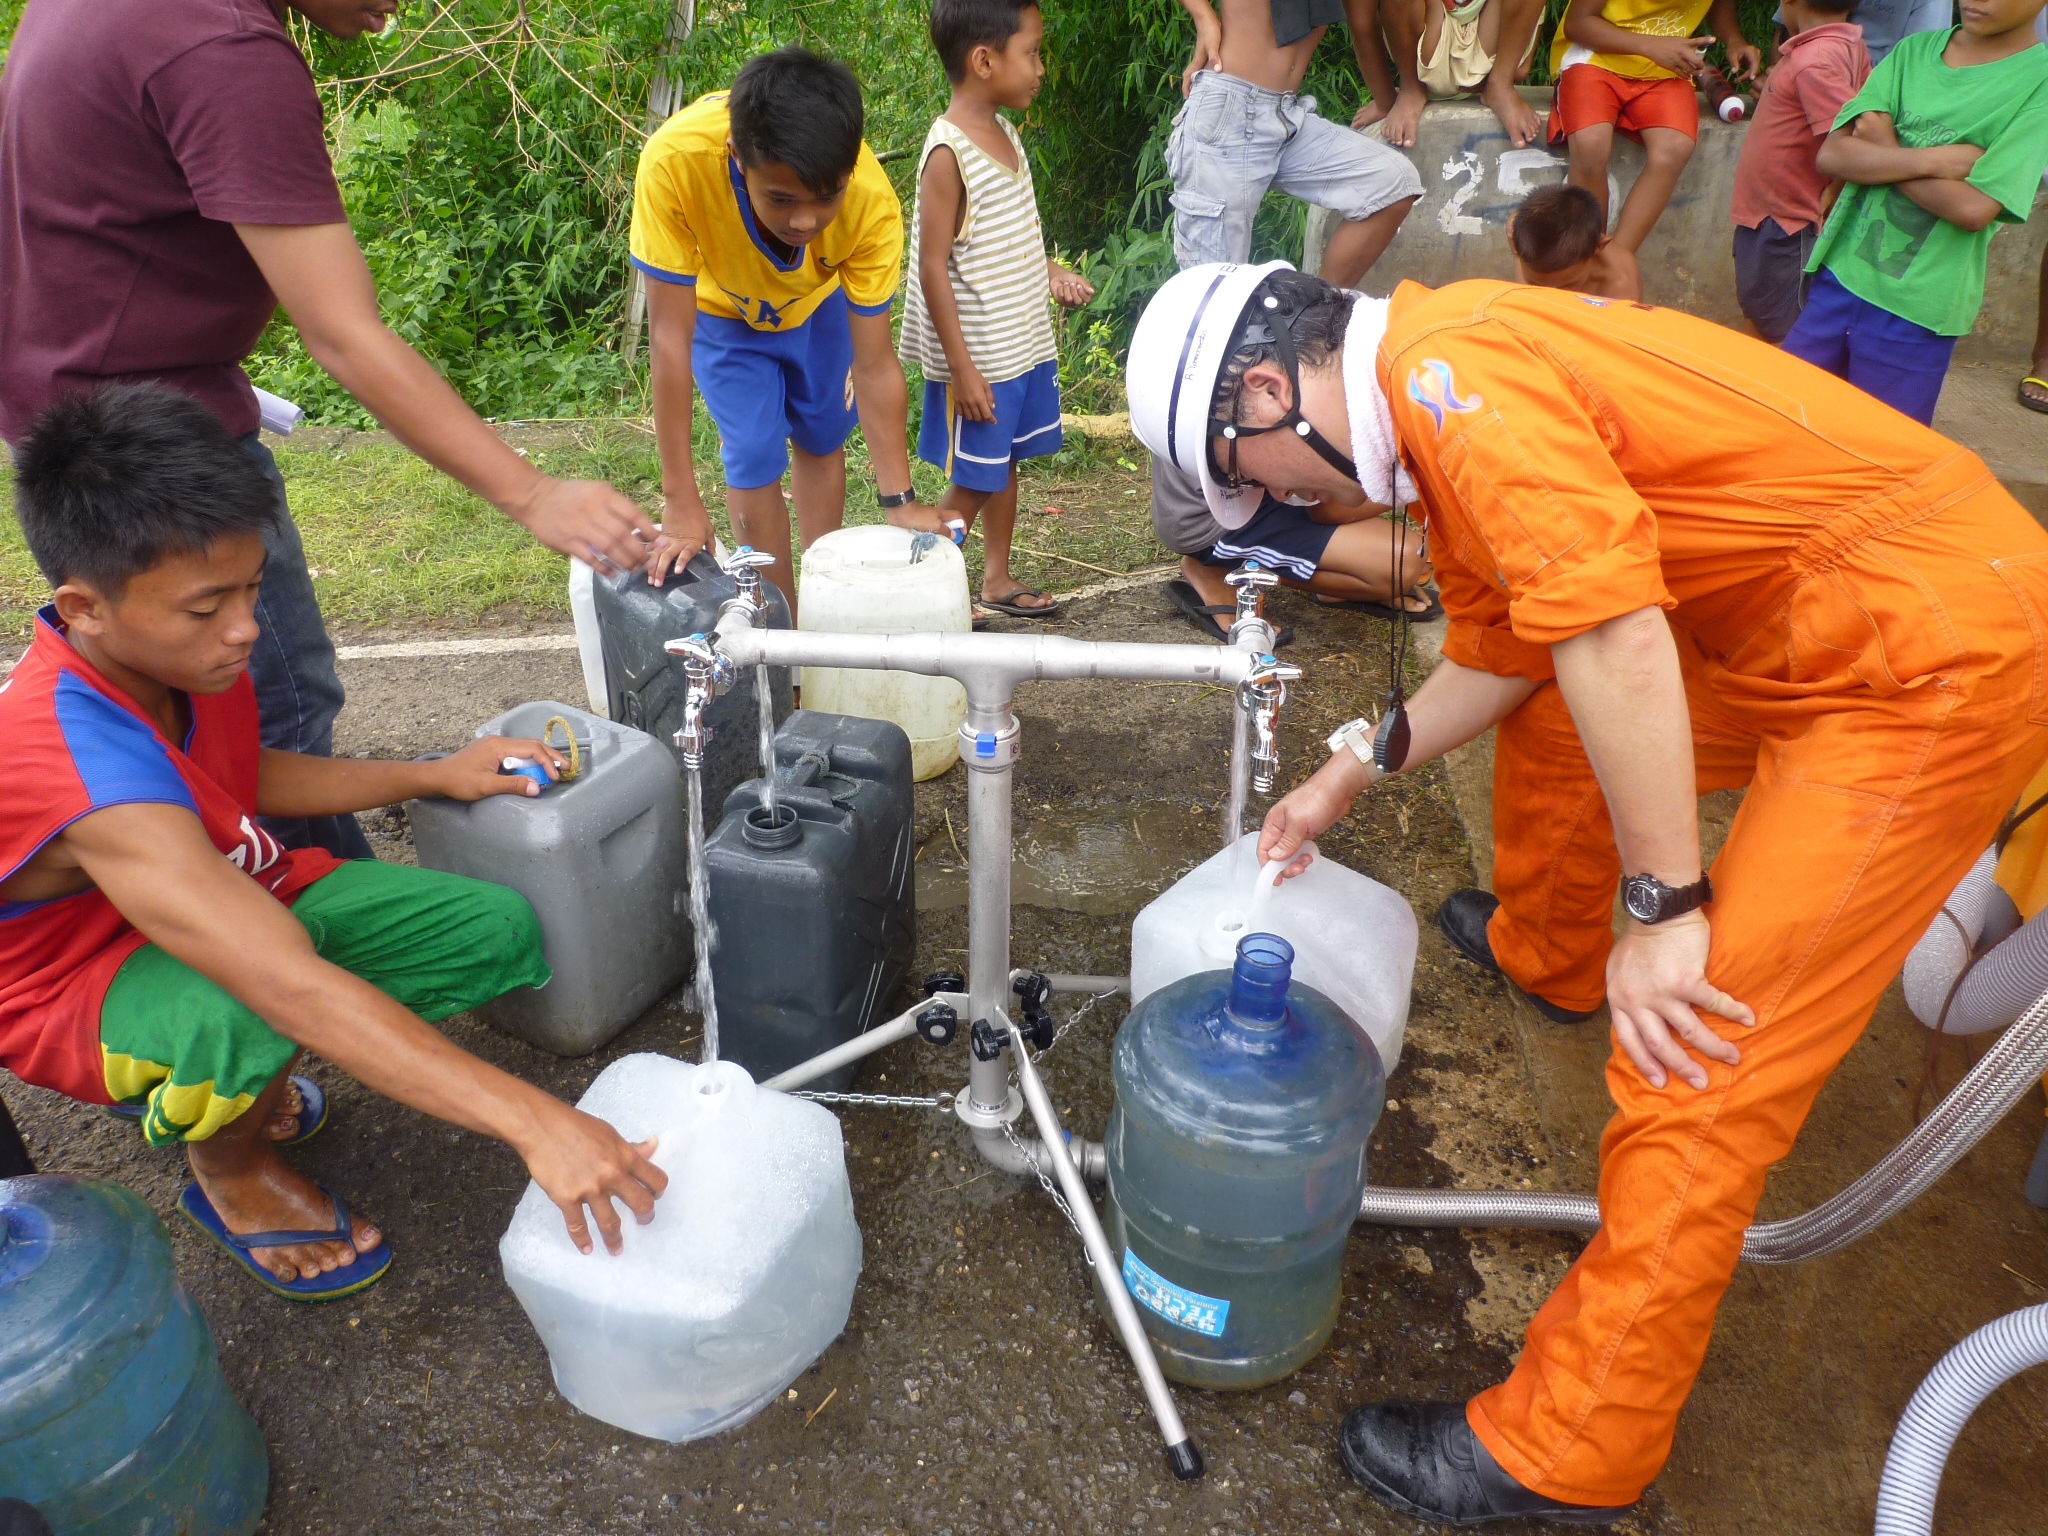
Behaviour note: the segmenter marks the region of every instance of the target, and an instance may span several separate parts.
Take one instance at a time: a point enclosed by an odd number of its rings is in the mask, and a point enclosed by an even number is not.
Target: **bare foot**
[[[235,1172],[209,1171],[202,1166],[203,1154],[192,1156],[192,1172],[229,1232],[246,1233],[276,1230],[319,1230],[333,1227],[333,1202],[310,1181],[286,1164],[273,1148],[264,1143],[252,1158],[239,1159]],[[315,1242],[251,1249],[252,1257],[282,1283],[313,1278],[351,1264],[359,1254],[374,1249],[382,1238],[378,1229],[361,1217],[352,1215],[351,1241]],[[188,1150],[197,1151],[205,1143],[193,1143]]]
[[[1368,98],[1359,108],[1351,121],[1351,128],[1361,131],[1382,120],[1388,115],[1389,107],[1374,98]]]
[[[1404,83],[1398,90],[1394,101],[1382,124],[1382,137],[1385,143],[1398,148],[1411,148],[1416,144],[1419,120],[1427,103],[1427,94],[1420,85]]]
[[[265,1124],[264,1137],[271,1142],[281,1142],[289,1139],[299,1132],[299,1116],[305,1111],[303,1099],[297,1084],[287,1079],[275,1112]]]
[[[1481,100],[1494,112],[1515,148],[1522,148],[1534,141],[1542,131],[1542,118],[1515,89],[1512,83],[1496,76],[1489,76],[1479,93]]]
[[[1196,591],[1205,605],[1235,607],[1236,597],[1235,590],[1225,583],[1223,569],[1206,565],[1190,556],[1184,556],[1181,563],[1182,578]]]

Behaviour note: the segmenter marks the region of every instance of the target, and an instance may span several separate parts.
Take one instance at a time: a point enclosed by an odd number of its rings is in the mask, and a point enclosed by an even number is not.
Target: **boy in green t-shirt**
[[[1814,249],[1808,270],[1817,272],[1806,309],[1784,342],[1784,349],[1846,379],[1925,424],[1931,421],[1956,338],[1970,331],[1980,308],[1994,223],[2026,221],[2048,160],[2048,55],[2034,29],[2045,0],[1961,0],[1962,27],[1903,38],[1842,110],[1818,157],[1818,170],[1847,184]]]

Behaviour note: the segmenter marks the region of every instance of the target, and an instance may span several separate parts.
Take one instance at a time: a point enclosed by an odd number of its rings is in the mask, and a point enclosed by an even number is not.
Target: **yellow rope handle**
[[[565,738],[565,745],[569,766],[560,776],[564,782],[576,779],[581,773],[580,752],[571,723],[564,716],[556,715],[550,717],[546,723],[541,741],[544,746],[554,748],[552,738],[555,727],[559,725]]]

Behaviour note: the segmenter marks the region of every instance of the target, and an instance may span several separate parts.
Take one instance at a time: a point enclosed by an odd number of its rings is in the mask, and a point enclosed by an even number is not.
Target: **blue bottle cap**
[[[502,760],[498,771],[500,775],[525,777],[535,783],[545,792],[553,783],[546,771],[539,763],[531,760],[508,756]]]

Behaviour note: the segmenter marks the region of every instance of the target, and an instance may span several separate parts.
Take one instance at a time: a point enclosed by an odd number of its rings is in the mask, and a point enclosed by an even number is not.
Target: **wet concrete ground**
[[[392,1276],[370,1292],[327,1308],[298,1307],[260,1292],[182,1224],[171,1227],[180,1272],[212,1321],[233,1388],[261,1423],[273,1455],[268,1531],[425,1533],[839,1530],[849,1533],[1421,1531],[1360,1495],[1335,1458],[1334,1429],[1354,1402],[1385,1396],[1464,1397],[1507,1371],[1524,1323],[1579,1247],[1570,1237],[1359,1229],[1351,1241],[1345,1308],[1331,1349],[1288,1382],[1246,1394],[1177,1393],[1211,1470],[1198,1485],[1171,1482],[1128,1362],[1092,1304],[1078,1242],[1036,1187],[986,1170],[950,1119],[926,1110],[847,1108],[842,1114],[868,1256],[848,1331],[784,1400],[738,1431],[689,1447],[652,1444],[575,1413],[552,1392],[543,1351],[499,1274],[495,1245],[525,1179],[507,1149],[387,1103],[321,1067],[338,1103],[334,1123],[300,1160],[384,1224],[398,1256]],[[1867,1529],[1889,1428],[1927,1367],[1970,1328],[2048,1293],[2048,1215],[2024,1203],[2018,1187],[2042,1121],[2034,1097],[1920,1205],[1853,1249],[1796,1269],[1739,1275],[1668,1470],[1624,1531],[1836,1533]],[[1373,1179],[1390,1185],[1593,1187],[1605,1019],[1567,1030],[1544,1024],[1500,982],[1451,956],[1429,920],[1443,895],[1475,878],[1468,826],[1485,836],[1484,763],[1471,755],[1370,796],[1323,844],[1330,855],[1403,891],[1424,920],[1408,1046],[1373,1146]],[[1076,682],[1028,685],[1018,701],[1027,739],[1016,804],[1020,874],[1014,956],[1049,970],[1122,972],[1130,913],[1214,846],[1227,725],[1225,696],[1198,688]],[[574,653],[349,662],[339,751],[397,756],[450,745],[512,702],[580,696]],[[1903,1132],[1924,1037],[1891,997],[1766,1195],[1767,1216],[1805,1207],[1847,1182]],[[1969,1426],[1944,1488],[1943,1532],[2039,1533],[2048,1492],[2048,1383],[2039,1371],[2004,1390]],[[1278,615],[1301,631],[1291,655],[1309,668],[1283,732],[1284,783],[1321,761],[1321,737],[1383,686],[1384,627],[1281,596]],[[184,1175],[176,1153],[148,1151],[112,1120],[5,1079],[6,1095],[45,1168],[122,1179],[168,1216]],[[963,960],[964,787],[959,770],[919,789],[920,972]],[[593,1057],[560,1061],[459,1018],[449,1032],[489,1059],[573,1099],[604,1064],[632,1050],[695,1051],[696,1019],[673,997]],[[1045,1062],[1056,1103],[1078,1134],[1098,1134],[1108,1108],[1107,1044],[1122,1013],[1114,999],[1080,1021]],[[1076,603],[1061,630],[1102,638],[1187,639],[1155,586]],[[965,1079],[965,1051],[909,1043],[874,1058],[860,1086],[879,1092],[948,1093]],[[410,858],[402,816],[371,820],[383,856]]]

